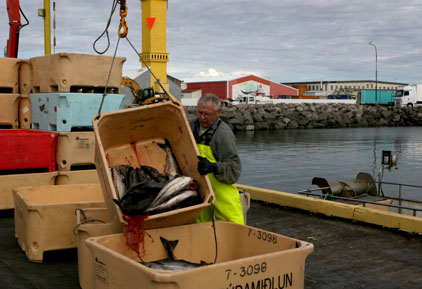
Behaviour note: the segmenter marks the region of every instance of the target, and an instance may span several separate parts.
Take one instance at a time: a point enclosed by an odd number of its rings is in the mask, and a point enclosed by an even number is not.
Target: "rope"
[[[108,85],[110,78],[114,62],[118,48],[120,41],[120,37],[119,37],[117,42],[114,54],[112,60],[110,68],[107,79],[103,95],[102,99],[96,119],[99,119],[100,117],[101,112],[105,98],[106,94],[107,96],[107,91]]]
[[[111,12],[105,29],[102,33],[93,43],[93,48],[95,52],[99,54],[103,54],[109,49],[110,45],[110,40],[109,36],[108,29],[111,23],[112,17],[117,6],[118,2],[118,0],[113,0],[113,2]],[[107,46],[104,51],[101,52],[96,49],[96,43],[102,38],[104,34],[106,34],[107,40]]]
[[[218,245],[217,240],[216,227],[215,223],[216,221],[214,212],[215,208],[213,203],[212,202],[210,208],[212,220],[212,225],[214,234],[215,246],[215,255],[214,264],[216,264],[218,253]]]
[[[73,230],[73,235],[78,235],[78,230],[77,230],[80,226],[84,224],[91,223],[99,222],[105,224],[105,222],[101,220],[97,219],[94,217],[90,219],[87,219],[84,210],[80,208],[76,208],[75,210],[75,214],[77,214],[77,212],[80,212],[83,218],[83,221],[75,226]]]
[[[128,42],[135,52],[143,64],[148,70],[155,80],[159,85],[164,92],[173,103],[174,103],[174,101],[170,96],[169,94],[161,83],[160,81],[155,75],[147,64],[144,60],[141,55],[134,46],[128,38],[127,36],[125,37]]]

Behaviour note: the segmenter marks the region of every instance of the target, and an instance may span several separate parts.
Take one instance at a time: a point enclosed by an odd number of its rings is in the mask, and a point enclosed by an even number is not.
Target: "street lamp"
[[[377,106],[377,47],[372,42],[371,40],[369,43],[369,45],[372,45],[375,49],[375,103]]]

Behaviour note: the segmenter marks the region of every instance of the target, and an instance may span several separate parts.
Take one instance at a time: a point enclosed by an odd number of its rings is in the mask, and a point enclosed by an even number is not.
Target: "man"
[[[208,175],[216,198],[214,203],[215,207],[214,214],[217,220],[224,220],[244,224],[243,213],[238,190],[233,184],[239,179],[241,172],[241,163],[237,151],[235,136],[229,126],[218,118],[221,112],[221,100],[214,94],[205,94],[198,100],[197,107],[198,118],[190,123],[200,153],[198,165],[198,172],[202,175]],[[211,215],[209,210],[202,210],[196,222],[204,222],[211,221]]]

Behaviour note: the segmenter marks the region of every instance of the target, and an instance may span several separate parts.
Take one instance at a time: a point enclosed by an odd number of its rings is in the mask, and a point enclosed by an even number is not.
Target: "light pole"
[[[372,42],[371,40],[369,43],[369,45],[372,45],[375,49],[375,103],[377,106],[377,47]]]

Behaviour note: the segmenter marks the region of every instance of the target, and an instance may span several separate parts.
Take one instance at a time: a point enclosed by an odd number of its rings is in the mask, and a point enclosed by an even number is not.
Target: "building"
[[[204,77],[185,79],[184,82],[185,87],[182,91],[182,98],[196,98],[200,95],[207,93],[214,93],[222,99],[229,99],[234,100],[238,97],[246,94],[250,94],[270,97],[271,98],[279,98],[286,97],[290,98],[298,96],[298,90],[289,86],[271,81],[252,75],[237,75],[235,76]]]
[[[371,80],[358,80],[356,81],[320,81],[302,82],[298,82],[282,83],[285,85],[291,86],[299,90],[299,98],[326,98],[332,95],[338,96],[339,95],[346,95],[350,98],[356,98],[359,91],[363,89],[375,89],[377,85],[377,90],[395,90],[397,87],[409,85],[407,83],[403,83],[380,81],[375,82]]]

